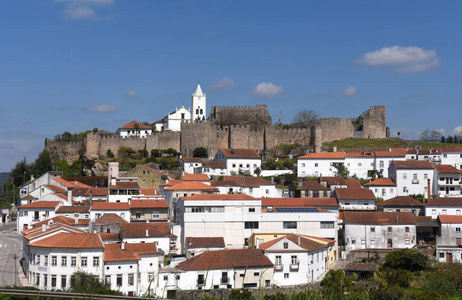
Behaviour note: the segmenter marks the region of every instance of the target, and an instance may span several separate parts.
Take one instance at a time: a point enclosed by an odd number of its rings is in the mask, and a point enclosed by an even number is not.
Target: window
[[[128,274],[128,285],[134,285],[134,275],[135,274],[132,273]]]
[[[106,275],[105,278],[105,282],[109,287],[111,283],[111,276],[110,275]]]
[[[298,257],[296,255],[292,255],[291,258],[291,264],[293,265],[297,265],[298,263]]]
[[[321,229],[333,229],[334,227],[334,222],[325,221],[321,221]]]
[[[116,284],[118,287],[122,286],[122,274],[117,274]]]
[[[57,266],[57,256],[52,256],[52,266]]]
[[[71,266],[76,266],[76,257],[72,256],[74,257],[71,257]]]
[[[270,280],[265,280],[265,286],[268,287],[271,285]]]
[[[283,244],[283,248],[286,249],[288,249],[288,242],[284,242]]]
[[[136,211],[135,214],[136,219],[140,219],[141,215],[141,212],[140,211]]]
[[[153,211],[152,214],[152,219],[159,219],[160,218],[160,214],[159,211]]]
[[[65,289],[67,286],[67,279],[66,275],[61,275],[61,289]]]
[[[48,285],[48,275],[46,274],[44,274],[44,286],[47,287]]]
[[[365,240],[363,238],[361,241],[362,246],[363,245],[365,245]]]
[[[370,231],[373,232],[375,232],[375,227],[370,227]]]
[[[67,257],[66,256],[62,256],[62,259],[61,266],[67,266]]]
[[[163,278],[164,281],[168,281],[168,275],[164,275]],[[150,273],[150,274],[154,275],[151,273]],[[153,279],[149,280],[150,281]]]
[[[404,186],[403,189],[403,193],[407,193],[407,187]]]
[[[428,178],[428,174],[424,174],[424,180],[427,180]]]
[[[362,165],[362,163],[358,163],[358,167],[361,167]]]
[[[284,273],[284,279],[288,279],[289,277],[289,273]]]
[[[305,167],[305,163],[303,163],[302,162],[301,167]]]
[[[255,212],[255,208],[249,208],[249,212]]]
[[[409,233],[410,229],[409,231],[409,227],[405,227],[405,232],[408,233]]]
[[[143,178],[142,185],[145,185],[146,183],[146,182]]]
[[[283,222],[283,229],[297,229],[297,222],[295,221],[296,222],[292,222],[286,221],[288,222]]]
[[[370,239],[370,244],[373,245],[375,245],[375,241],[373,238],[371,241]]]
[[[461,230],[460,226],[459,228],[458,226],[456,229],[456,232],[460,232]]]
[[[36,276],[36,285],[39,286],[40,284],[40,273],[37,273]]]
[[[410,240],[409,239],[405,239],[405,244],[408,245],[410,244]]]
[[[232,167],[235,168],[236,168],[236,164],[232,164]]]
[[[36,261],[37,265],[40,265],[41,259],[40,260],[41,256],[40,255],[36,255]]]
[[[125,213],[121,213],[120,216],[121,218],[125,218]]]
[[[93,267],[95,267],[99,266],[99,257],[93,257]]]
[[[447,210],[445,209],[443,209],[442,212],[443,215],[446,215],[447,214]]]
[[[444,253],[439,253],[439,257],[442,258],[444,258]]]
[[[45,255],[44,258],[44,266],[48,266],[48,255]]]
[[[245,229],[258,229],[259,227],[259,222],[245,222]]]
[[[393,230],[392,229],[392,227],[388,227],[388,231],[390,234]]]
[[[276,256],[275,259],[275,265],[278,266],[282,266],[282,256]]]
[[[382,196],[386,196],[386,189],[384,188],[382,188]]]
[[[197,284],[202,285],[204,284],[204,274],[198,274]]]
[[[268,189],[266,189],[266,194],[270,194],[270,190]]]
[[[259,276],[260,273],[258,272],[254,272],[254,276]]]
[[[436,215],[436,209],[432,209],[432,215]]]
[[[315,167],[318,167],[318,163],[315,163]]]
[[[87,265],[87,257],[82,257],[81,260],[81,265],[82,267],[86,267]]]
[[[57,275],[52,275],[51,278],[51,285],[54,289],[56,287],[57,283]]]

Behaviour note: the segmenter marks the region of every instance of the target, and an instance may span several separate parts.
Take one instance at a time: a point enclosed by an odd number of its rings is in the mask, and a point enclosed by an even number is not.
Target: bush
[[[148,158],[149,152],[145,149],[141,149],[143,150],[138,150],[138,152],[141,156],[146,158],[147,156]]]
[[[240,289],[238,290],[233,290],[230,294],[228,298],[230,300],[253,300],[255,299],[252,295],[251,291],[250,291],[246,289]]]
[[[120,146],[120,148],[118,150],[119,156],[122,157],[128,158],[133,154],[137,152],[133,149],[129,147],[124,146]]]
[[[400,250],[393,251],[386,255],[385,260],[385,266],[394,269],[398,268],[408,270],[412,272],[424,270],[427,264],[428,258],[424,255],[414,250],[410,249],[402,249]]]
[[[114,158],[115,156],[111,150],[112,149],[108,149],[106,154],[107,158]]]
[[[208,158],[208,153],[207,148],[203,147],[198,147],[193,150],[193,157],[206,158]]]

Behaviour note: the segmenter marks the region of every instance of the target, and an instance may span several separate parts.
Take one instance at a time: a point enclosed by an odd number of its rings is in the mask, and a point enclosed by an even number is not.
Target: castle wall
[[[354,127],[352,122],[350,119],[338,118],[321,118],[320,121],[320,126],[322,137],[322,143],[331,142],[335,140],[339,140],[347,138],[354,138]]]
[[[311,128],[302,128],[280,129],[276,129],[273,127],[266,127],[266,149],[270,149],[278,145],[283,145],[294,144],[305,145],[310,144],[313,137]]]
[[[363,118],[363,129],[365,138],[387,138],[386,119],[386,110],[385,106],[371,106],[367,111],[362,114]]]
[[[73,161],[78,160],[80,156],[83,152],[83,147],[84,143],[83,141],[77,142],[56,142],[52,139],[48,139],[46,144],[45,149],[51,153],[57,153],[59,156],[59,158],[65,160],[68,164],[72,164]]]
[[[264,142],[264,129],[255,130],[251,130],[249,126],[242,126],[237,125],[233,126],[230,126],[229,131],[230,129],[230,147],[237,148],[237,149],[244,148],[251,148],[255,150],[260,153],[265,149]]]
[[[254,106],[236,106],[232,107],[228,106],[215,106],[211,108],[211,112],[209,116],[208,120],[215,124],[222,126],[237,125],[255,125],[270,126],[272,123],[272,119],[269,113],[266,105],[258,105]]]

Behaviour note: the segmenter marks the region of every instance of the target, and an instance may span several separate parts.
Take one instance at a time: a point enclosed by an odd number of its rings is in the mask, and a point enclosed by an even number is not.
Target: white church
[[[198,83],[195,91],[192,95],[192,104],[191,109],[188,109],[183,106],[169,114],[162,119],[154,123],[157,131],[181,131],[181,122],[185,120],[192,120],[190,121],[199,120],[206,121],[206,94],[203,93],[199,83]]]

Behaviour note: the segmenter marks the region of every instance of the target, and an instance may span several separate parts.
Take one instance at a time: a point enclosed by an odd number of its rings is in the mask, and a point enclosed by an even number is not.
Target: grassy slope
[[[387,147],[394,148],[405,148],[407,147],[412,148],[415,146],[421,146],[424,148],[434,148],[453,147],[457,146],[462,148],[462,144],[454,144],[425,142],[409,141],[401,139],[394,138],[386,139],[361,139],[359,138],[355,139],[351,139],[339,140],[325,145],[327,150],[331,151],[335,145],[337,149],[346,148],[383,148]]]

